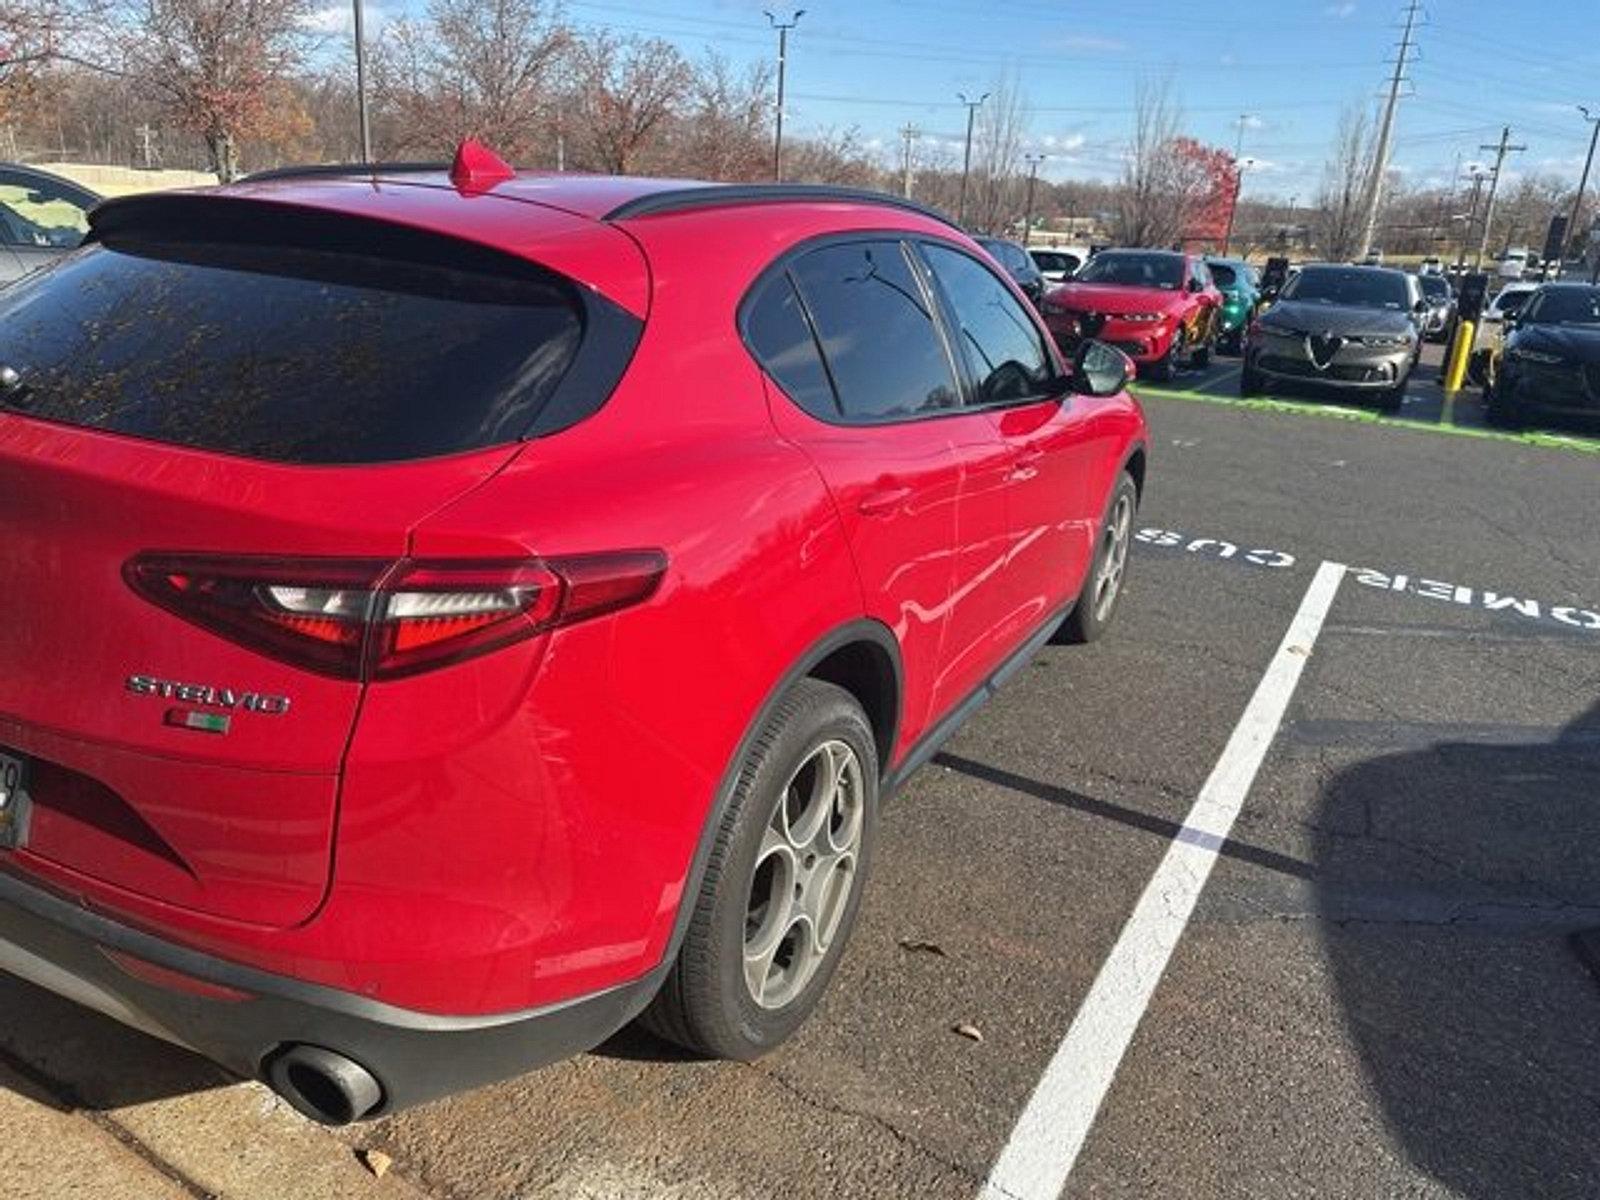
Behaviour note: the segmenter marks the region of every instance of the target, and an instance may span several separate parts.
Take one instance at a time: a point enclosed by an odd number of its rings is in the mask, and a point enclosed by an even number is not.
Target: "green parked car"
[[[1236,355],[1241,352],[1244,332],[1254,314],[1260,298],[1257,270],[1241,260],[1207,256],[1206,261],[1216,285],[1223,295],[1216,345],[1219,352]]]

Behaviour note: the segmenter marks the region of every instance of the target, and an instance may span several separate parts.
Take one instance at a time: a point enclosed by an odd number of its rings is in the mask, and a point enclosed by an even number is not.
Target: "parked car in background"
[[[1059,283],[1074,275],[1091,256],[1087,247],[1065,247],[1031,248],[1027,251],[1047,283]]]
[[[1071,280],[1048,291],[1043,306],[1045,319],[1060,345],[1070,348],[1086,337],[1103,340],[1126,353],[1138,366],[1140,375],[1156,381],[1170,380],[1179,364],[1206,365],[1216,342],[1223,298],[1201,256],[1175,251],[1115,249],[1097,253]]]
[[[1374,398],[1383,411],[1398,411],[1403,404],[1407,383],[1420,351],[1421,324],[1428,310],[1416,278],[1395,269],[1327,264],[1308,264],[1286,285],[1278,300],[1251,325],[1247,338],[1239,392],[1245,396],[1257,395],[1270,384],[1311,384]]]
[[[1049,638],[1098,639],[1116,614],[1144,477],[1147,434],[1125,357],[1093,341],[1064,361],[1035,310],[981,248],[936,213],[880,194],[816,186],[714,185],[572,174],[525,178],[471,143],[455,166],[273,172],[232,188],[126,197],[96,208],[89,247],[0,295],[0,967],[263,1080],[302,1113],[333,1124],[377,1115],[589,1049],[634,1017],[699,1055],[754,1059],[792,1034],[820,999],[848,941],[876,847],[876,810],[985,696]]]
[[[1433,341],[1442,341],[1447,338],[1456,314],[1456,297],[1450,284],[1443,274],[1419,272],[1417,279],[1422,292],[1429,306],[1423,325],[1424,338]]]
[[[1571,418],[1600,421],[1600,287],[1577,283],[1541,285],[1515,315],[1507,318],[1504,347],[1485,391],[1486,415],[1490,422],[1502,426],[1519,426],[1536,419]]]
[[[1255,269],[1242,260],[1207,256],[1205,261],[1215,284],[1222,295],[1222,303],[1218,316],[1217,344],[1220,352],[1238,354],[1242,348],[1244,332],[1260,300],[1259,284]]]
[[[1041,303],[1046,285],[1041,271],[1027,251],[1019,244],[1009,240],[983,236],[973,239],[981,246],[1003,267],[1017,285],[1036,307]]]
[[[79,246],[89,228],[88,213],[102,198],[93,191],[51,173],[18,164],[0,164],[0,283],[9,282],[53,262]]]
[[[1486,388],[1492,386],[1494,372],[1497,368],[1505,334],[1504,325],[1507,319],[1516,315],[1540,285],[1533,282],[1512,282],[1504,285],[1490,300],[1480,317],[1475,335],[1474,348],[1469,364],[1469,375],[1472,381]]]
[[[1537,261],[1527,248],[1509,248],[1496,259],[1496,273],[1502,280],[1522,280],[1531,265],[1536,266]]]

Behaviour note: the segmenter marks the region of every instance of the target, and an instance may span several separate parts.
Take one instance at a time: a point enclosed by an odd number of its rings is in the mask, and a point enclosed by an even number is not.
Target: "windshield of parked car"
[[[1059,252],[1045,251],[1036,251],[1032,253],[1034,260],[1041,270],[1070,272],[1074,270],[1078,263],[1078,259],[1074,256]]]
[[[1313,267],[1307,266],[1285,286],[1283,297],[1294,301],[1342,306],[1404,310],[1409,307],[1408,287],[1404,275],[1391,271],[1358,267]]]
[[[1493,306],[1501,315],[1513,315],[1519,312],[1533,293],[1533,289],[1523,288],[1508,288],[1499,293],[1493,302]]]
[[[1451,295],[1449,284],[1443,277],[1432,275],[1419,276],[1419,282],[1424,295],[1432,301],[1447,301]]]
[[[1088,283],[1102,283],[1176,290],[1182,285],[1184,274],[1184,261],[1181,255],[1165,253],[1104,252],[1094,257],[1078,272],[1077,281]]]
[[[1526,324],[1600,325],[1600,288],[1566,288],[1545,289],[1536,293],[1528,304],[1522,318]]]
[[[1234,267],[1225,263],[1211,262],[1208,265],[1215,283],[1220,289],[1228,289],[1234,287],[1238,280],[1238,275]]]

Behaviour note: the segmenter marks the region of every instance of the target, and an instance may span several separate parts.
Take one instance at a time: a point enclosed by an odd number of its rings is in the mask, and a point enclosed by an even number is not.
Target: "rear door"
[[[261,925],[289,924],[313,912],[327,882],[338,772],[362,691],[359,679],[272,651],[274,637],[320,638],[330,626],[307,607],[316,594],[271,586],[317,573],[331,579],[380,570],[406,555],[412,525],[487,477],[515,453],[520,433],[577,355],[585,322],[574,289],[528,263],[500,262],[419,234],[391,237],[366,227],[345,232],[361,256],[290,244],[190,237],[174,229],[128,230],[10,288],[0,302],[0,752],[27,757],[33,810],[26,842],[8,856],[65,886],[115,900],[127,895]],[[150,556],[221,556],[251,582],[224,592],[184,568],[161,568],[158,582],[250,620],[251,637],[226,637],[135,592],[130,564]]]

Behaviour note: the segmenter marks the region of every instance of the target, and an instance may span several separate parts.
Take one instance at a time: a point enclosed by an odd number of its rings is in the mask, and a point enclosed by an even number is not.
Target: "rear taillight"
[[[175,615],[261,653],[325,675],[362,680],[392,679],[458,662],[563,626],[642,602],[654,594],[666,569],[665,555],[652,549],[538,559],[442,561],[293,559],[155,554],[140,555],[124,566],[124,577],[136,592]]]

